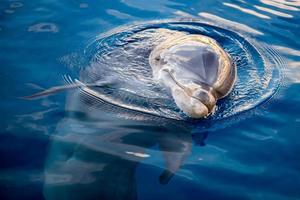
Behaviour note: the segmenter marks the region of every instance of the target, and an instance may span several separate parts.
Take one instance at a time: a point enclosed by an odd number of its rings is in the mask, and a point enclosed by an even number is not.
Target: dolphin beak
[[[178,107],[186,114],[190,117],[195,118],[202,118],[208,115],[209,114],[209,110],[206,105],[201,102],[201,100],[188,95],[184,90],[180,88],[175,88],[177,89],[172,90],[172,95]]]
[[[214,94],[216,92],[212,89],[214,88],[210,88],[209,90],[205,90],[200,87],[195,92],[194,91],[192,96],[197,99],[203,104],[207,107],[209,114],[213,112],[215,108],[216,102],[216,98]]]
[[[207,116],[214,110],[216,102],[215,96],[213,95],[214,91],[212,87],[204,86],[200,84],[197,87],[197,89],[193,89],[189,86],[184,85],[177,81],[173,74],[173,71],[166,68],[161,71],[161,76],[164,76],[165,83],[171,90],[172,95],[175,102],[180,109],[186,114],[190,117],[195,118],[202,118]]]

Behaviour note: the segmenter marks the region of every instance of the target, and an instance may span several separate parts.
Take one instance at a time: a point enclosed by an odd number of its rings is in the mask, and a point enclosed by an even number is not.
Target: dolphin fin
[[[174,175],[174,173],[169,170],[165,169],[167,170],[164,170],[162,174],[159,176],[159,180],[160,184],[165,185],[169,182]]]
[[[46,89],[36,84],[32,83],[27,83],[26,85],[34,89],[41,90],[46,90]]]
[[[100,87],[104,85],[107,85],[107,83],[86,84],[85,84],[80,81],[76,79],[75,80],[75,81],[69,84],[59,86],[55,86],[37,93],[35,93],[31,95],[20,97],[21,99],[32,100],[41,98],[55,94],[59,92],[65,91],[66,90],[79,88],[84,86],[93,87]]]
[[[26,96],[20,97],[22,99],[31,100],[36,99],[47,96],[63,91],[69,89],[73,89],[79,87],[80,87],[80,85],[75,83],[76,84],[65,85],[59,86],[55,86],[50,88],[34,94]]]

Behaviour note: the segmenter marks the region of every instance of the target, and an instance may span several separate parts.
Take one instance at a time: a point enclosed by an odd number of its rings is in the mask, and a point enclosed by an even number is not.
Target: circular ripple
[[[245,38],[234,32],[207,24],[191,22],[165,22],[161,23],[150,23],[146,25],[136,25],[116,30],[100,36],[87,47],[85,54],[89,63],[87,67],[82,70],[80,78],[83,83],[97,83],[105,84],[101,87],[91,87],[93,92],[93,96],[103,98],[106,102],[111,103],[118,107],[172,119],[185,120],[189,118],[181,111],[176,106],[171,96],[166,89],[153,80],[151,68],[148,61],[149,56],[154,47],[164,40],[175,31],[182,31],[191,34],[200,34],[208,36],[218,41],[225,51],[229,53],[237,67],[237,81],[233,90],[227,97],[218,101],[216,112],[209,118],[216,119],[225,118],[250,109],[265,101],[273,95],[279,86],[280,75],[279,70],[280,63],[274,57],[274,56],[266,46]]]

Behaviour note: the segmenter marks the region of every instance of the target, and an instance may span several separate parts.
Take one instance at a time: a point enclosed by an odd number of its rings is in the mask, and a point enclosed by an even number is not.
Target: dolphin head
[[[173,37],[159,45],[150,53],[149,61],[153,71],[153,76],[156,78],[171,91],[172,96],[177,106],[190,117],[195,118],[200,118],[205,117],[212,113],[214,110],[217,100],[225,96],[230,92],[235,81],[236,72],[235,67],[232,63],[229,56],[215,40],[201,35],[180,35],[177,37]]]

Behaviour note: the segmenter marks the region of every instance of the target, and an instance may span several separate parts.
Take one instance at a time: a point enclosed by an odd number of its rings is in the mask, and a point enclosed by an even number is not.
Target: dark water
[[[152,0],[90,1],[86,0],[62,1],[41,0],[37,1],[0,1],[0,57],[1,61],[0,142],[0,199],[285,199],[300,199],[300,142],[299,138],[300,122],[300,41],[300,2],[296,0],[226,1],[214,1]],[[153,82],[147,58],[152,49],[163,37],[160,33],[161,28],[190,33],[207,35],[217,40],[232,57],[238,68],[238,78],[235,88],[229,96],[218,103],[218,108],[213,116],[199,121],[188,120],[177,108],[162,87]],[[18,98],[47,88],[76,81],[77,79],[84,83],[100,83],[103,87],[85,87],[60,93],[33,101]],[[91,96],[91,91],[101,95],[101,99]]]

